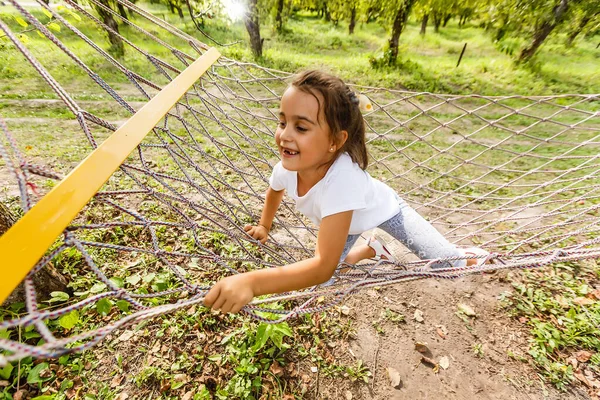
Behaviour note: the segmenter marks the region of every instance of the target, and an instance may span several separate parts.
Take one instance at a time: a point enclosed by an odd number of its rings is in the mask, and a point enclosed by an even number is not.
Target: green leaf
[[[76,19],[76,20],[80,22],[82,20],[80,16],[75,12],[72,10],[68,10],[71,16]]]
[[[116,304],[119,309],[124,312],[128,312],[129,310],[130,304],[128,301],[124,300],[118,300]]]
[[[18,16],[16,16],[14,17],[16,22],[23,27],[28,27],[28,23],[22,18]]]
[[[112,302],[108,299],[105,298],[100,300],[96,303],[96,309],[99,314],[103,316],[105,316],[109,314],[112,307]]]
[[[0,339],[9,339],[10,335],[10,334],[7,329],[3,329],[1,330],[0,331]]]
[[[115,286],[119,288],[123,288],[124,286],[124,281],[122,278],[118,277],[114,277],[110,278],[110,280]]]
[[[42,12],[49,18],[52,19],[53,17],[52,13],[46,9],[44,8],[42,8]]]
[[[39,383],[47,381],[51,379],[51,376],[50,376],[43,378],[40,375],[44,370],[48,368],[48,363],[44,362],[37,365],[33,368],[30,371],[27,378],[27,382],[28,384],[32,384]]]
[[[187,271],[181,267],[179,266],[175,266],[175,268],[181,275],[185,277],[186,275],[187,277]]]
[[[93,294],[97,294],[102,292],[106,289],[107,285],[101,282],[92,286],[91,290],[89,291]]]
[[[138,284],[140,282],[141,278],[139,275],[140,274],[135,274],[126,278],[125,281],[130,284],[134,286]]]
[[[77,323],[79,320],[79,315],[77,310],[74,310],[68,314],[64,315],[60,317],[59,322],[60,326],[68,330],[73,328]]]
[[[155,277],[156,275],[155,273],[151,273],[145,276],[144,275],[143,281],[147,283],[151,282]]]
[[[38,396],[30,400],[54,400],[57,398],[53,395],[40,395],[42,396]]]
[[[49,303],[56,302],[62,302],[67,301],[70,297],[67,293],[59,291],[55,291],[50,294],[52,298],[48,301]]]
[[[13,368],[12,364],[8,363],[7,363],[4,368],[0,369],[0,378],[7,380],[10,378]]]
[[[217,354],[213,355],[208,357],[207,356],[208,360],[218,363],[221,361],[221,357],[222,358],[220,354]]]

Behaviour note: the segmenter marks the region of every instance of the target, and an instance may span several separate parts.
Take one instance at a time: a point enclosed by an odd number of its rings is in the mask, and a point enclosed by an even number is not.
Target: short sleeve
[[[323,193],[321,204],[321,219],[331,215],[346,211],[364,209],[367,205],[365,200],[368,181],[366,173],[361,170],[347,169],[343,169],[338,171],[332,176]]]
[[[285,189],[285,178],[284,173],[285,171],[280,160],[274,167],[272,173],[270,177],[269,182],[270,187],[276,191],[280,191]]]

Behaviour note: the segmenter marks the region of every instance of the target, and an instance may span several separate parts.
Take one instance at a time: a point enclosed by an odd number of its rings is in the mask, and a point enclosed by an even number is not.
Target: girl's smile
[[[323,172],[320,169],[331,161],[337,148],[330,138],[329,128],[320,109],[323,99],[321,95],[317,93],[313,94],[302,91],[294,87],[289,87],[282,97],[279,118],[279,124],[275,136],[284,168],[288,170],[295,171],[304,176],[310,176],[319,170],[320,175],[326,173],[326,167]]]

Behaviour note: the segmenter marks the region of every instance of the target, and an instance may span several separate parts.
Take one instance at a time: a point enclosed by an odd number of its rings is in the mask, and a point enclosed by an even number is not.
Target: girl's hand
[[[215,284],[204,298],[204,305],[215,310],[220,310],[226,313],[228,312],[235,313],[239,312],[241,308],[251,301],[254,297],[254,293],[252,288],[251,281],[247,274],[240,274],[228,277],[221,280]]]
[[[249,235],[255,239],[260,241],[263,244],[265,244],[268,238],[268,231],[264,226],[260,225],[252,226],[247,224],[244,228],[245,232]]]

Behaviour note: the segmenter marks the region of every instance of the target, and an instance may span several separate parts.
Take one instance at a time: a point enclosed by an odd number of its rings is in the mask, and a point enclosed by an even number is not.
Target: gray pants
[[[399,241],[421,259],[432,259],[459,256],[464,256],[462,251],[452,244],[427,221],[403,200],[398,197],[400,208],[400,212],[393,217],[377,226]],[[348,236],[340,261],[344,260],[352,247],[360,236],[359,234],[352,234]],[[432,268],[463,267],[466,265],[466,260],[456,260],[448,262],[439,262],[432,265]]]

